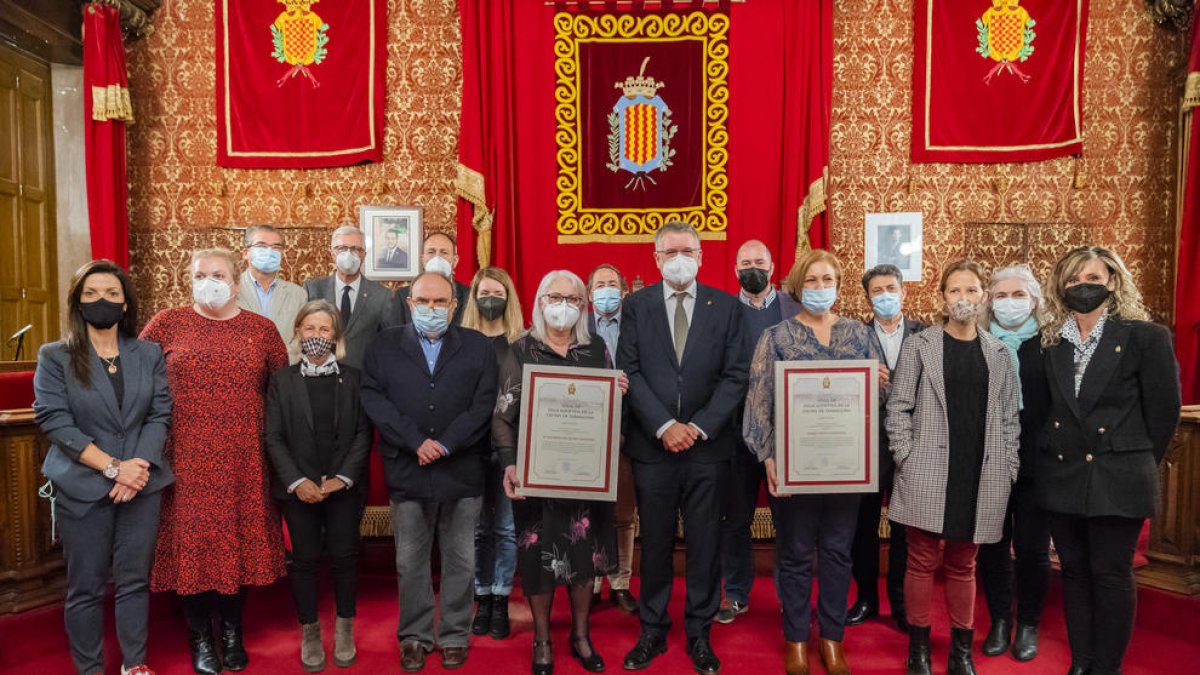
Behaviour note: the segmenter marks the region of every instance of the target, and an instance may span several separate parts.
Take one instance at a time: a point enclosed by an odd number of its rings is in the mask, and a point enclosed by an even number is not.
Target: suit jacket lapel
[[[943,362],[943,338],[940,330],[937,334],[924,337],[924,344],[919,348],[924,370],[930,379],[932,387],[943,409],[946,410],[945,386]]]
[[[1107,384],[1118,368],[1130,331],[1128,325],[1110,316],[1106,321],[1103,333],[1084,374],[1079,391],[1078,402],[1080,413],[1085,414],[1093,408]]]
[[[427,361],[424,355],[424,351],[419,342],[420,339],[416,332],[415,328],[410,323],[402,332],[401,346],[403,351],[410,357],[419,364],[423,372],[432,375],[429,370]],[[440,357],[438,362],[441,363]]]
[[[443,343],[440,350],[432,375],[436,376],[445,366],[450,361],[453,356],[461,348],[461,340],[456,329],[452,326],[444,335],[442,339]]]
[[[138,344],[134,339],[122,338],[119,345],[121,356],[120,366],[122,370],[125,384],[121,409],[124,418],[122,422],[131,422],[131,418],[135,413],[134,398],[142,388],[143,378],[143,366],[138,349]]]
[[[674,342],[671,333],[670,323],[667,317],[668,308],[664,298],[663,283],[650,286],[647,290],[650,294],[650,302],[653,325],[661,326],[661,330],[655,331],[669,354],[675,355]],[[672,360],[678,369],[679,365],[677,360]],[[675,311],[672,306],[669,311]]]
[[[244,301],[251,311],[257,314],[263,314],[262,309],[256,289],[256,283],[249,271],[244,271],[239,282],[239,298]]]
[[[697,284],[697,292],[694,304],[683,356],[685,361],[701,340],[709,339],[704,333],[711,321],[712,290],[707,287]],[[672,338],[671,342],[673,351],[674,343]]]
[[[1081,418],[1080,409],[1074,389],[1074,345],[1066,340],[1060,340],[1059,344],[1047,350],[1053,375],[1052,379],[1060,390],[1061,395],[1077,418]]]
[[[351,313],[350,319],[347,324],[346,331],[348,334],[358,322],[360,317],[365,311],[368,295],[374,293],[374,289],[368,290],[365,278],[360,277],[360,283],[358,292]]]
[[[1011,357],[1003,351],[1007,349],[1004,345],[987,333],[980,331],[980,338],[984,356],[988,369],[989,376],[988,381],[988,401],[987,405],[989,410],[996,410],[1000,404],[1001,396],[1001,379],[998,375],[1005,364],[1001,359],[1007,359],[1011,364]]]
[[[293,389],[299,406],[302,410],[310,432],[314,429],[313,419],[310,400],[307,391],[307,387],[301,374],[299,367],[291,367],[289,371],[288,381]]]
[[[101,396],[112,418],[120,424],[123,420],[110,377],[106,370],[107,366],[98,356],[93,348],[88,344],[89,353],[96,358],[91,359],[91,372],[93,385]],[[134,383],[126,380],[126,391],[134,387]],[[118,367],[124,367],[123,362]]]

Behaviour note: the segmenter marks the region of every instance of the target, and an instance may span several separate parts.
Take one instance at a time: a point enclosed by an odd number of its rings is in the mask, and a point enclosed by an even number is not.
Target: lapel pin
[[[706,305],[712,305],[712,301],[710,300],[709,299],[706,303]]]
[[[1117,345],[1115,349],[1115,350],[1117,353],[1121,352],[1121,346],[1119,345]]]

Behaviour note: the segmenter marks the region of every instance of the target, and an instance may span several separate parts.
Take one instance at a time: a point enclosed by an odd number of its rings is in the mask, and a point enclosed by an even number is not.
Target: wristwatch
[[[113,456],[109,465],[104,468],[102,472],[105,478],[112,480],[115,480],[119,474],[121,461]]]

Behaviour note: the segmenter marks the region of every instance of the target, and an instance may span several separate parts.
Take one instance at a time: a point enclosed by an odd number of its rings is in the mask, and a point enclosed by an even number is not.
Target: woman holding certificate
[[[617,555],[613,502],[523,497],[516,492],[520,485],[515,468],[524,365],[531,364],[605,369],[612,365],[603,340],[592,339],[583,310],[589,297],[583,281],[573,273],[561,270],[549,272],[538,286],[530,333],[515,342],[501,367],[499,394],[493,424],[493,443],[505,468],[503,489],[512,501],[517,538],[517,565],[534,620],[533,673],[547,675],[554,670],[550,636],[550,610],[556,586],[568,586],[572,612],[571,651],[586,671],[602,672],[605,664],[590,641],[589,617],[594,577],[608,574],[616,568]],[[627,389],[627,379],[622,375],[619,383],[622,394]]]
[[[814,556],[819,560],[820,585],[817,611],[820,629],[820,652],[826,671],[832,675],[847,675],[850,671],[842,646],[851,573],[851,553],[860,496],[856,494],[811,494],[786,496],[778,492],[775,451],[775,364],[779,361],[816,360],[871,360],[880,362],[880,383],[886,383],[887,368],[869,327],[857,320],[844,319],[832,311],[842,279],[841,264],[835,256],[824,250],[812,250],[798,259],[785,284],[802,308],[799,314],[763,331],[750,366],[750,382],[743,427],[746,444],[764,464],[774,504],[778,581],[784,613],[785,667],[788,675],[808,674],[807,640],[810,632]]]
[[[1011,488],[1018,476],[1019,457],[1018,382],[1013,356],[1005,344],[978,326],[987,298],[984,275],[978,263],[961,260],[946,267],[939,284],[947,320],[908,339],[902,347],[888,403],[887,428],[896,469],[888,518],[907,527],[908,563],[904,586],[911,641],[906,672],[910,675],[931,674],[930,633],[932,594],[940,544],[944,542],[945,594],[952,628],[948,675],[975,675],[972,654],[976,558],[980,544],[994,543],[1001,538]]]

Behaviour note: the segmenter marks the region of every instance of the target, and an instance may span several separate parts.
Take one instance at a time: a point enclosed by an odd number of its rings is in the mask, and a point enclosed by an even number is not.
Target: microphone
[[[14,355],[12,360],[16,361],[20,360],[23,348],[25,336],[33,327],[33,324],[29,324],[19,330],[10,337],[7,342],[9,345],[16,344]]]

